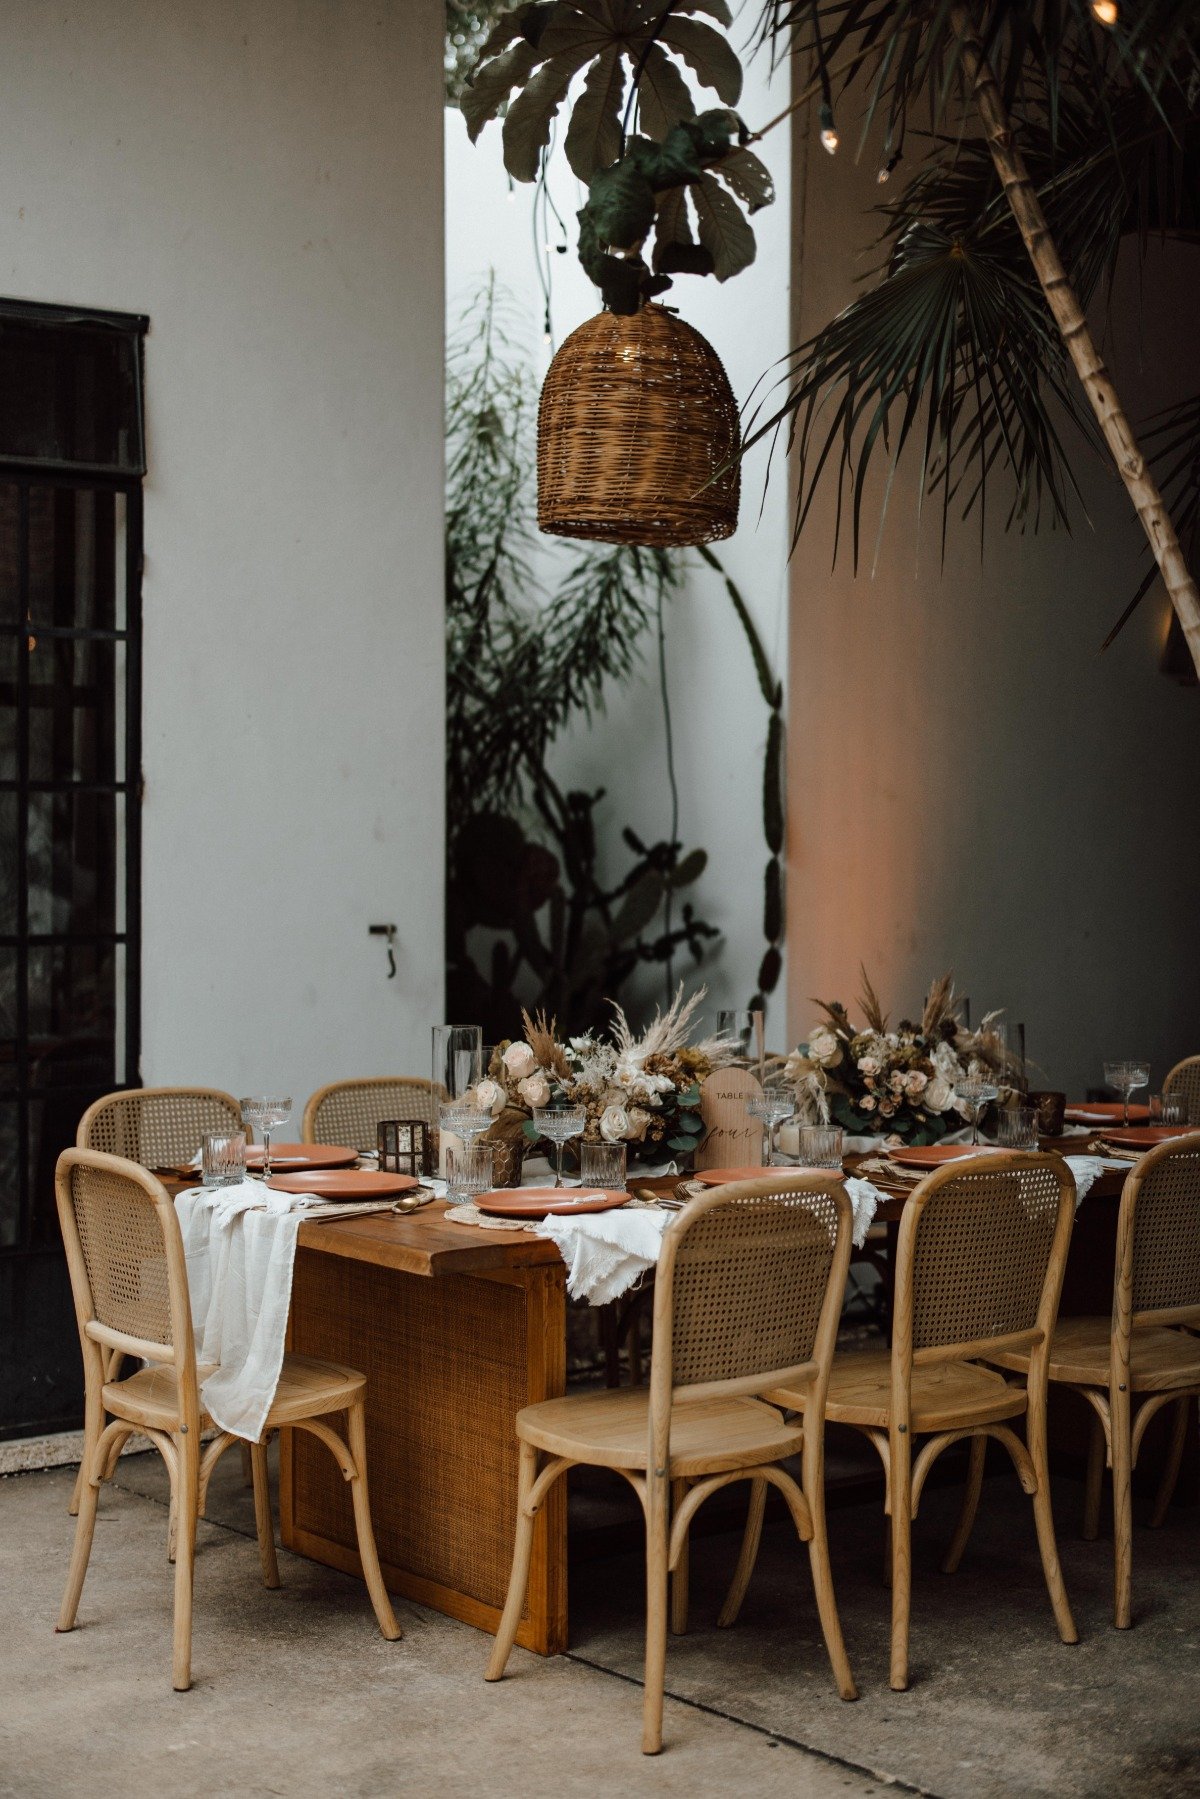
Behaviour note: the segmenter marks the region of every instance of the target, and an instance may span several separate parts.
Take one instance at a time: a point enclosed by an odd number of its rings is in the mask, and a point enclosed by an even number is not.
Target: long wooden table
[[[441,1201],[415,1213],[305,1222],[299,1233],[288,1341],[293,1350],[353,1365],[368,1376],[367,1418],[371,1505],[385,1580],[392,1591],[493,1632],[497,1626],[508,1579],[517,1494],[516,1412],[523,1406],[565,1391],[566,1296],[564,1263],[552,1242],[526,1233],[470,1229],[446,1221]],[[337,1467],[323,1446],[303,1433],[283,1432],[281,1456],[281,1523],[285,1546],[345,1571],[359,1572],[350,1500]],[[567,1643],[567,1482],[558,1482],[538,1516],[527,1607],[517,1641],[546,1655],[561,1652]],[[1110,1303],[1117,1203],[1124,1175],[1115,1171],[1098,1178],[1079,1211],[1063,1301],[1063,1313],[1106,1312]],[[904,1201],[889,1197],[877,1214],[893,1236]]]

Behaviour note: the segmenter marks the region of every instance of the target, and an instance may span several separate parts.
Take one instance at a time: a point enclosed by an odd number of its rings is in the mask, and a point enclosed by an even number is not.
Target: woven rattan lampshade
[[[664,308],[650,304],[631,317],[602,312],[572,332],[554,357],[541,392],[538,430],[538,524],[544,532],[576,538],[653,546],[688,546],[727,538],[736,530],[740,486],[739,465],[731,460],[739,449],[738,413],[733,393],[717,353],[699,333]]]

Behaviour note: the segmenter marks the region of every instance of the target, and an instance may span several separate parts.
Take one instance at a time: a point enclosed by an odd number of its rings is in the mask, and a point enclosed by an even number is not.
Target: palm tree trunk
[[[952,8],[951,19],[961,44],[963,65],[985,130],[993,161],[1047,301],[1139,517],[1187,641],[1194,664],[1200,675],[1200,592],[1190,574],[1164,501],[1151,475],[1059,255],[1035,189],[1017,147],[993,71],[984,54],[969,6],[961,0]]]

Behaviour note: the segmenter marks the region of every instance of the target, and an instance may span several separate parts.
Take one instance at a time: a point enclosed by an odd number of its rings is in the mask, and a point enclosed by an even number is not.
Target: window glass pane
[[[17,1086],[17,957],[15,949],[0,949],[0,1093],[12,1092]]]
[[[20,1175],[19,1170],[19,1106],[14,1102],[0,1102],[0,1248],[12,1247],[18,1240],[20,1227],[19,1210]]]
[[[123,778],[123,742],[117,741],[115,707],[116,680],[124,677],[125,644],[103,639],[73,639],[45,636],[33,638],[35,647],[29,652],[29,774],[32,781],[64,781],[109,782]]]
[[[20,585],[19,544],[19,496],[16,484],[9,482],[0,482],[0,621],[14,621],[18,618]]]
[[[116,989],[119,946],[104,942],[30,947],[28,959],[29,1083],[36,1088],[95,1086],[105,1092],[115,1084]]]
[[[18,805],[17,794],[0,792],[0,934],[16,933],[18,912],[17,856],[17,829]]]
[[[67,323],[33,321],[0,313],[0,457],[16,462],[41,462],[58,467],[83,466],[141,473],[144,461],[140,416],[140,338],[136,332],[77,321]]]
[[[29,797],[28,861],[28,924],[31,933],[110,933],[123,929],[123,919],[118,917],[117,858],[117,812],[124,804],[122,796],[90,793],[34,794]]]
[[[34,624],[110,629],[116,625],[118,572],[123,586],[123,567],[118,571],[116,549],[117,523],[114,494],[102,490],[32,485],[29,491],[28,618]]]
[[[18,768],[17,723],[17,685],[19,638],[15,632],[5,630],[0,625],[0,779],[16,779]]]

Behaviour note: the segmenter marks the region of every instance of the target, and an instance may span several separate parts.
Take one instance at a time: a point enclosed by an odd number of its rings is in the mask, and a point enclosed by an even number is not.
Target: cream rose
[[[507,1096],[502,1086],[497,1082],[489,1078],[484,1078],[477,1083],[473,1091],[473,1102],[476,1109],[496,1116],[504,1109]]]
[[[857,1066],[860,1073],[866,1078],[872,1077],[880,1073],[880,1063],[878,1058],[872,1055],[865,1055],[858,1060]]]
[[[517,1092],[522,1101],[531,1108],[547,1106],[550,1099],[550,1085],[544,1074],[539,1072],[527,1076],[518,1082]]]
[[[953,1099],[953,1090],[949,1082],[939,1074],[929,1081],[921,1096],[924,1108],[935,1113],[941,1113],[948,1109]]]
[[[807,1051],[809,1058],[824,1067],[833,1067],[842,1059],[842,1047],[835,1033],[824,1026],[818,1026],[811,1032],[807,1047]]]
[[[919,1098],[924,1092],[928,1084],[928,1076],[922,1071],[918,1069],[913,1069],[905,1076],[904,1085],[907,1095],[913,1099]]]
[[[535,1055],[529,1044],[522,1040],[511,1042],[503,1053],[502,1059],[506,1072],[516,1081],[532,1075],[537,1066]]]
[[[626,1140],[639,1142],[644,1140],[653,1115],[648,1111],[639,1107],[634,1107],[629,1110],[626,1134]]]
[[[608,1105],[600,1118],[599,1128],[601,1137],[606,1143],[615,1143],[625,1140],[629,1133],[630,1119],[629,1115],[623,1107],[618,1105]]]
[[[875,1109],[877,1102],[873,1095],[867,1094],[858,1101],[858,1109],[869,1113]]]

